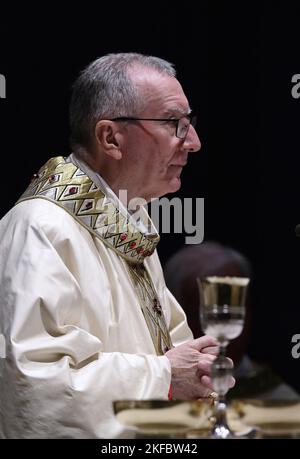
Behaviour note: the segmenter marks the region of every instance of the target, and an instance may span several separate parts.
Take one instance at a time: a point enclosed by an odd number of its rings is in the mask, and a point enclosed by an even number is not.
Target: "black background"
[[[271,2],[262,2],[260,7],[208,8],[205,2],[187,3],[163,2],[128,2],[124,5],[103,6],[102,2],[82,4],[79,10],[73,7],[64,18],[61,11],[43,7],[22,11],[17,6],[15,11],[0,16],[0,73],[5,75],[7,82],[7,99],[0,99],[1,192],[1,216],[10,208],[27,185],[32,175],[50,156],[68,155],[68,107],[71,85],[80,70],[93,60],[108,52],[131,51],[157,55],[175,63],[180,80],[193,108],[198,112],[198,128],[203,147],[200,153],[191,156],[183,174],[182,187],[177,197],[205,197],[205,239],[221,241],[243,252],[252,262],[254,274],[251,291],[254,310],[253,326],[249,352],[257,360],[269,362],[286,380],[300,391],[300,359],[292,359],[291,352],[293,335],[300,332],[300,240],[295,237],[294,228],[300,221],[299,195],[300,99],[292,99],[292,75],[300,72],[299,43],[300,8],[291,3],[280,10]],[[159,252],[163,264],[184,242],[184,235],[162,235]],[[3,185],[8,180],[9,187]]]

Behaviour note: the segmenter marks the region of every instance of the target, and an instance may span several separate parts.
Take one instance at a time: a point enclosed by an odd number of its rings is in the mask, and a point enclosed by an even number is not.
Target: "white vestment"
[[[112,401],[123,399],[167,399],[171,376],[169,360],[158,349],[166,334],[163,327],[164,318],[174,346],[192,338],[183,311],[166,287],[159,259],[152,241],[139,231],[118,232],[116,220],[122,217],[101,189],[72,163],[60,158],[53,158],[37,175],[19,203],[0,222],[0,334],[4,335],[6,343],[6,358],[0,359],[0,438],[115,438],[127,435],[123,426],[118,423],[113,413]],[[147,295],[143,286],[136,284],[129,266],[137,266],[145,270],[151,281]],[[153,290],[157,299],[151,304]]]

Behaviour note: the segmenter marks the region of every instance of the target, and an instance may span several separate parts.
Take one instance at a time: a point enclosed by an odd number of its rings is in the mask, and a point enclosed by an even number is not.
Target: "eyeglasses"
[[[167,118],[146,118],[124,117],[119,117],[111,119],[110,121],[157,121],[161,122],[163,121],[171,123],[175,123],[176,131],[175,136],[181,139],[185,139],[187,135],[189,130],[190,124],[194,127],[196,127],[197,117],[191,113],[181,118],[177,119]]]

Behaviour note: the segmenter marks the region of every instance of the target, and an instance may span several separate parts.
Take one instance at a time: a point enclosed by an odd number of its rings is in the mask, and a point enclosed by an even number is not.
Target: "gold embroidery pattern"
[[[34,198],[43,198],[54,202],[63,208],[94,235],[99,238],[107,245],[128,261],[135,263],[142,263],[144,258],[152,254],[159,241],[159,235],[146,235],[139,231],[127,215],[123,215],[115,205],[105,194],[87,175],[71,162],[67,162],[64,157],[52,158],[35,174],[31,183],[17,203]]]
[[[149,274],[143,264],[136,264],[126,263],[134,285],[138,294],[143,314],[147,324],[157,355],[163,355],[168,350],[172,348],[172,344],[171,339],[165,319],[163,311],[160,304],[153,284]]]

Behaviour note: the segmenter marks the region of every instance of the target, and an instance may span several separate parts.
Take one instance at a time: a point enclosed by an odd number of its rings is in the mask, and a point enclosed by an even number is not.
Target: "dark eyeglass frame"
[[[175,135],[182,140],[186,138],[187,135],[189,130],[189,126],[191,125],[194,127],[196,126],[197,118],[196,114],[195,116],[192,112],[186,115],[185,115],[178,119],[170,118],[148,118],[126,117],[117,117],[109,120],[112,121],[145,121],[157,121],[161,122],[163,121],[168,122],[172,122],[174,123],[176,127],[176,131]],[[189,123],[186,130],[186,132],[183,137],[179,135],[179,123],[185,118],[189,120]]]

